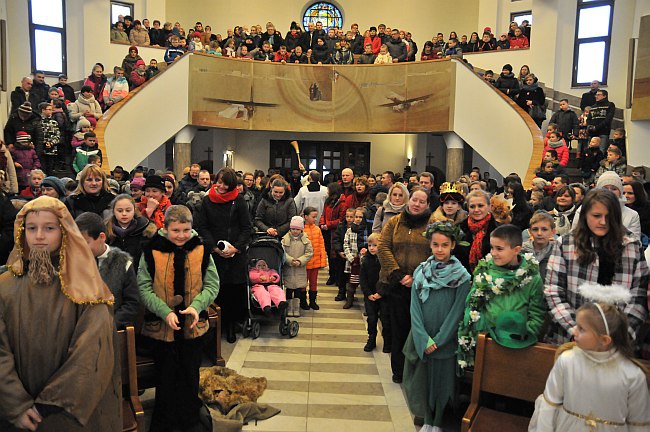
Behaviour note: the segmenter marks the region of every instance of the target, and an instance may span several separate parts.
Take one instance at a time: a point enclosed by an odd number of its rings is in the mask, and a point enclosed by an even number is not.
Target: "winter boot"
[[[287,317],[292,317],[294,316],[293,305],[292,296],[293,298],[293,290],[289,289],[286,289],[285,293],[286,297],[287,307]]]
[[[309,291],[309,307],[314,310],[318,310],[321,308],[316,304],[317,291]]]
[[[296,318],[300,317],[300,299],[298,298],[294,298],[289,301],[291,301],[292,317],[296,317]]]
[[[374,350],[376,346],[376,334],[369,334],[367,342],[363,349],[366,352],[370,352]]]
[[[343,306],[343,309],[350,309],[352,306],[354,302],[354,295],[356,291],[356,286],[352,287],[353,286],[348,286],[347,292],[346,295],[346,302]]]
[[[299,305],[300,309],[306,310],[310,310],[309,305],[307,302],[307,295],[306,290],[300,290],[299,293]]]

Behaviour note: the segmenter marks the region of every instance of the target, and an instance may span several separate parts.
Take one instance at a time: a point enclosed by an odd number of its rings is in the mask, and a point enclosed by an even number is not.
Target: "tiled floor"
[[[335,302],[336,288],[325,286],[326,273],[322,272],[319,281],[319,311],[301,311],[299,335],[293,339],[280,335],[276,321],[264,321],[259,339],[239,339],[229,354],[228,343],[224,347],[224,356],[227,360],[227,366],[246,376],[266,376],[269,386],[259,401],[278,407],[283,411],[276,417],[243,427],[247,431],[331,431],[339,428],[350,431],[397,432],[418,430],[414,427],[400,386],[391,382],[389,355],[381,352],[383,341],[379,337],[377,349],[369,354],[363,351],[367,336],[365,321],[358,301],[350,311],[342,309],[343,302]]]
[[[360,291],[353,309],[342,310],[343,302],[335,302],[336,287],[325,286],[326,272],[322,271],[319,277],[319,311],[301,311],[299,335],[293,339],[279,334],[278,320],[263,320],[259,339],[243,338],[240,333],[235,344],[222,343],[222,353],[228,367],[246,376],[265,376],[269,385],[259,401],[273,405],[281,410],[280,414],[270,419],[245,426],[244,431],[331,431],[412,432],[421,429],[414,426],[401,386],[392,382],[389,355],[381,352],[383,341],[379,335],[377,342],[378,346],[371,354],[363,351],[367,336]],[[153,406],[154,390],[150,389],[141,397],[148,422]],[[444,431],[458,431],[459,419],[449,418]]]

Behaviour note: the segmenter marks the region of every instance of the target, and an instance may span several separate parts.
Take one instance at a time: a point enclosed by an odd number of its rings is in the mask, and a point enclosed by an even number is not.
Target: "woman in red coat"
[[[319,225],[322,231],[329,263],[329,277],[325,285],[336,285],[336,270],[340,260],[336,260],[336,253],[332,248],[332,236],[335,235],[339,222],[345,219],[346,203],[345,195],[342,194],[342,186],[334,181],[327,186],[328,195],[325,201],[323,211],[319,223]]]

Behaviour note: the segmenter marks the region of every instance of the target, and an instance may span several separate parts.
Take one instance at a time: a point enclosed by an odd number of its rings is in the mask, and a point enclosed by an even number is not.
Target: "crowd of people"
[[[384,24],[370,27],[362,33],[357,23],[353,23],[348,32],[336,26],[325,29],[321,21],[310,22],[305,30],[294,20],[284,37],[271,22],[266,23],[265,30],[261,25],[237,26],[227,29],[225,34],[213,33],[210,26],[197,21],[187,32],[180,24],[155,20],[151,23],[149,19],[135,20],[130,16],[120,15],[111,30],[111,42],[165,48],[165,61],[172,62],[187,52],[196,52],[219,56],[288,63],[337,64],[378,64],[437,59],[448,57],[462,57],[463,53],[530,48],[531,25],[525,19],[521,25],[511,21],[508,31],[495,36],[490,27],[484,27],[481,37],[476,31],[468,37],[465,33],[459,38],[456,32],[452,31],[446,40],[443,33],[438,33],[429,41],[425,42],[419,58],[417,58],[418,47],[410,32],[388,27]]]
[[[130,173],[117,166],[108,177],[96,164],[86,164],[75,185],[33,170],[29,177],[33,197],[2,195],[2,242],[10,276],[25,275],[23,291],[38,289],[43,283],[59,285],[56,303],[71,300],[89,311],[113,303],[115,327],[124,327],[145,310],[141,334],[155,342],[154,358],[161,367],[154,412],[154,430],[163,430],[168,424],[194,424],[197,417],[197,392],[201,337],[207,329],[207,308],[213,301],[221,307],[225,338],[232,343],[248,314],[249,290],[267,316],[275,309],[287,316],[300,316],[301,310],[318,310],[318,271],[328,267],[328,285],[338,286],[337,299],[345,309],[353,308],[360,288],[368,320],[368,338],[363,350],[375,350],[380,320],[384,353],[389,353],[394,382],[404,384],[412,411],[424,418],[425,427],[440,427],[445,406],[455,394],[456,374],[473,367],[478,332],[495,332],[503,325],[521,338],[515,348],[542,341],[559,345],[575,339],[578,352],[601,351],[627,368],[644,341],[639,340],[647,313],[649,273],[643,253],[647,240],[650,214],[643,176],[622,177],[615,171],[602,172],[592,189],[581,183],[569,184],[565,174],[553,179],[552,186],[525,191],[517,174],[508,175],[502,186],[476,168],[468,174],[438,186],[431,172],[363,174],[347,168],[324,179],[314,170],[238,172],[224,167],[214,175],[193,163],[180,180],[171,172],[149,172],[139,167]],[[2,404],[0,417],[26,429],[50,416],[62,415],[57,397],[40,403],[37,387],[27,389],[26,402]],[[111,292],[95,288],[94,294],[73,290],[65,278],[78,270],[63,267],[80,247]],[[281,244],[287,257],[283,269],[272,269],[263,261],[250,262],[246,249],[255,235],[266,235]],[[59,280],[34,275],[32,252],[46,246]],[[586,294],[586,284],[604,291],[616,288],[628,294],[615,308]],[[649,422],[647,387],[635,387],[636,404],[646,410],[630,411],[624,421]],[[535,421],[546,421],[559,394],[556,382],[548,402],[542,402]],[[14,279],[0,279],[0,296],[16,289]],[[65,243],[48,238],[48,226],[64,232]],[[602,337],[602,345],[582,343],[586,333]],[[99,413],[97,404],[82,405],[86,416]],[[605,315],[588,316],[594,307],[602,307]],[[92,331],[75,324],[69,331]],[[186,371],[182,378],[174,374],[174,367]],[[7,314],[15,299],[3,304]],[[595,368],[587,359],[586,373]],[[534,204],[537,191],[544,195]],[[19,349],[7,341],[8,350]]]
[[[625,162],[625,130],[611,128],[614,107],[596,81],[583,97],[583,115],[577,116],[564,99],[550,121],[538,175],[528,186],[513,172],[500,184],[477,168],[457,179],[441,179],[428,172],[364,174],[349,167],[327,176],[306,169],[239,172],[226,166],[214,174],[197,163],[187,167],[180,179],[171,171],[115,168],[106,176],[93,127],[104,111],[154,74],[155,63],[146,68],[135,45],[167,46],[166,61],[182,54],[183,28],[124,19],[112,29],[111,39],[131,43],[125,63],[107,80],[102,64],[95,64],[77,99],[65,76],[49,89],[41,71],[23,79],[11,96],[12,110],[0,148],[0,264],[6,264],[0,278],[0,376],[8,387],[0,393],[0,428],[72,430],[80,424],[89,430],[119,430],[119,370],[115,361],[114,330],[141,321],[140,335],[150,343],[158,377],[151,431],[199,430],[198,373],[210,304],[220,305],[225,339],[233,344],[249,313],[249,295],[256,301],[262,314],[298,317],[307,310],[318,312],[318,272],[328,270],[327,284],[339,288],[335,299],[345,309],[353,308],[360,290],[367,319],[368,340],[360,350],[374,351],[381,330],[384,353],[389,354],[393,381],[404,386],[411,412],[424,420],[423,431],[440,431],[445,408],[457,395],[457,378],[474,367],[478,333],[488,332],[497,343],[516,350],[540,342],[561,346],[544,394],[538,399],[530,428],[535,431],[567,430],[586,419],[597,425],[650,426],[648,372],[634,358],[644,351],[650,273],[644,255],[650,233],[650,211],[644,167],[629,169]],[[283,40],[270,22],[266,30],[235,27],[224,41],[198,23],[188,35],[191,52],[213,47],[228,56],[265,56],[264,60],[290,62],[293,57],[311,57],[324,64],[366,55],[392,62],[414,60],[418,48],[408,35],[381,25],[365,34],[329,29],[327,36],[318,22],[303,32],[296,24]],[[425,43],[422,56],[454,55],[481,50],[526,48],[531,28],[514,26],[496,42],[489,31],[457,41],[457,34]],[[517,78],[507,64],[494,82],[489,70],[483,76],[541,123],[546,99],[529,67],[523,65]],[[251,261],[246,251],[255,236],[273,238],[285,253],[283,268],[271,268],[262,260]],[[572,140],[577,140],[583,180],[571,184],[566,173]],[[73,166],[77,178],[60,178],[54,174]],[[602,364],[609,364],[607,381],[598,371]]]

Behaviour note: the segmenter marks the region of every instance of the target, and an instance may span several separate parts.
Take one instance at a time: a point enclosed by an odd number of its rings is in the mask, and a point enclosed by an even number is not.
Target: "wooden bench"
[[[498,411],[481,406],[481,395],[485,392],[531,402],[543,393],[548,376],[554,364],[556,346],[540,343],[524,349],[511,349],[501,346],[484,334],[480,334],[477,345],[470,404],[462,419],[461,432],[524,432],[528,430],[529,418]]]
[[[209,318],[208,319],[210,328],[204,339],[205,343],[204,350],[205,354],[213,365],[221,366],[225,366],[225,361],[221,355],[221,308],[215,304],[211,304],[208,309]],[[138,388],[142,390],[155,387],[155,383],[156,376],[154,363],[152,358],[148,356],[138,355],[137,358]]]
[[[122,387],[124,392],[122,402],[123,432],[131,432],[133,431],[144,432],[145,428],[145,424],[144,411],[138,396],[138,388],[135,345],[135,330],[133,326],[127,326],[125,330],[118,331],[118,344],[120,352],[120,362],[122,382]]]

